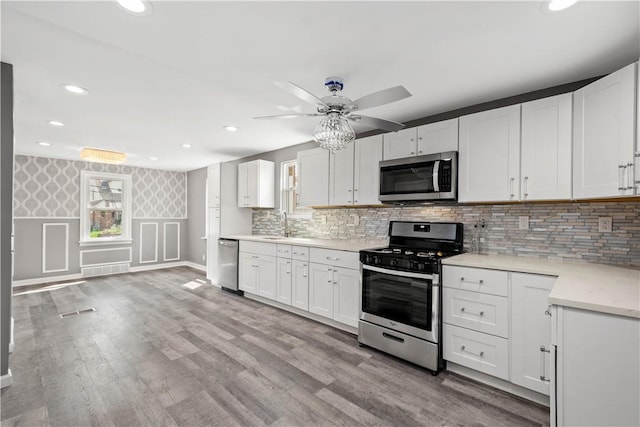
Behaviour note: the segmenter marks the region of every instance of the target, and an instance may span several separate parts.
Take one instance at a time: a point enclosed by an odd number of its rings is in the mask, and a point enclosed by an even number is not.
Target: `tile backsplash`
[[[489,254],[503,254],[610,264],[640,268],[640,202],[634,201],[615,202],[587,202],[501,205],[456,205],[403,207],[314,209],[310,218],[289,218],[289,225],[293,236],[313,238],[338,239],[362,239],[386,237],[390,220],[450,221],[464,223],[464,241],[465,251]],[[282,235],[283,225],[277,210],[253,210],[253,234],[266,235]],[[609,233],[598,232],[598,217],[612,217],[614,229]],[[529,229],[519,229],[520,216],[528,216]],[[479,227],[484,219],[484,228]]]

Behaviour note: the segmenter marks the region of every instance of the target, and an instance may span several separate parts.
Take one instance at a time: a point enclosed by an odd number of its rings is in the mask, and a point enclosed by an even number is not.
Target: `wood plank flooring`
[[[206,284],[192,290],[183,284],[205,279],[200,272],[184,267],[88,279],[83,283],[44,292],[15,295],[13,301],[15,351],[9,358],[15,384],[1,391],[1,426],[433,426],[438,425],[509,426],[548,425],[549,409],[445,371],[435,378],[425,370],[372,349],[359,347],[355,336],[269,306],[230,294]],[[95,307],[96,311],[60,319],[61,313]]]

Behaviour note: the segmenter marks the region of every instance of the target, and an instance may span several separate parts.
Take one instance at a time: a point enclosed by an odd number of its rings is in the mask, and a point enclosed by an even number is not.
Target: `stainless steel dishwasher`
[[[220,238],[218,240],[219,249],[218,254],[218,280],[222,289],[231,292],[241,295],[244,293],[238,289],[238,263],[239,241],[234,239]]]

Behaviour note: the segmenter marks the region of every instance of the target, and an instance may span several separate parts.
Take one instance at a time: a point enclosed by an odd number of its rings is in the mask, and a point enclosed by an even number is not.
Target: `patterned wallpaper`
[[[79,201],[80,197],[80,171],[85,170],[132,175],[132,193],[133,203],[132,210],[134,218],[186,218],[186,173],[142,168],[120,165],[115,165],[20,155],[16,155],[14,162],[14,217],[80,217]]]
[[[501,254],[602,263],[640,268],[640,202],[635,201],[619,202],[600,202],[482,205],[459,205],[408,207],[331,209],[314,209],[311,219],[290,218],[289,223],[293,236],[315,238],[346,239],[362,239],[387,236],[389,220],[454,221],[464,223],[465,250],[489,254]],[[282,234],[282,223],[275,210],[253,210],[253,233],[264,235]],[[609,233],[598,232],[598,217],[613,217],[613,231]],[[530,228],[522,231],[518,226],[519,216],[529,216]],[[473,227],[482,219],[486,222],[484,228]]]

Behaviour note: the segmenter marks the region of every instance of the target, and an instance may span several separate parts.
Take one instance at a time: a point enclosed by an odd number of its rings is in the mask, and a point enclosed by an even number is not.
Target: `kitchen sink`
[[[264,237],[261,239],[268,240],[286,240],[286,238],[284,237]]]

